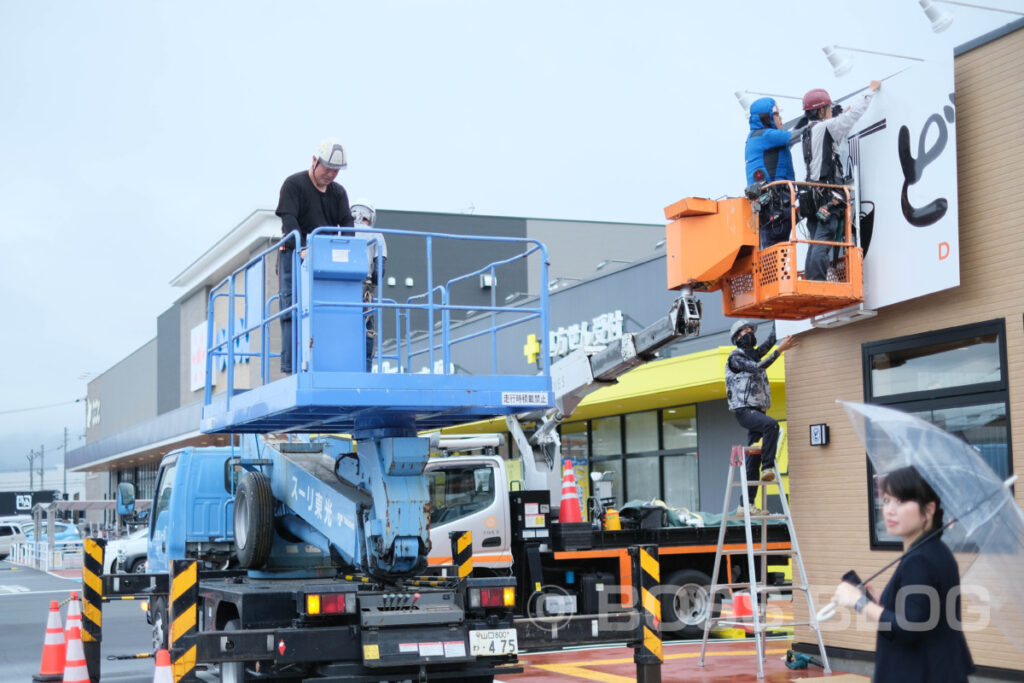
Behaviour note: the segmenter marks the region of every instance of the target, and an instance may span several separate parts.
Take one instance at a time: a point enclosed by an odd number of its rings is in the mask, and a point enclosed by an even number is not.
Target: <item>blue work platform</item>
[[[211,290],[208,310],[205,394],[201,430],[208,433],[334,432],[376,428],[437,428],[495,416],[553,406],[548,351],[548,265],[545,247],[536,240],[388,230],[355,233],[337,228],[319,228],[310,235],[305,250],[295,232],[262,252]],[[401,302],[383,297],[378,281],[386,275],[385,240],[393,234],[421,240],[427,281],[420,291]],[[510,243],[522,251],[442,282],[435,282],[433,264],[458,251],[457,242],[493,242],[508,252]],[[540,368],[528,374],[498,373],[498,338],[504,334],[522,335],[524,328],[537,336]],[[540,293],[536,307],[508,306],[495,285],[512,269],[535,274],[527,289]],[[490,371],[467,374],[454,359],[467,344],[490,349]],[[290,305],[284,305],[272,279],[277,259],[290,259],[293,273]],[[279,358],[282,343],[291,344],[293,373],[278,377],[272,370]],[[452,324],[471,314],[487,324],[459,337]],[[489,305],[458,300],[474,288],[490,289]],[[283,319],[292,320],[290,337],[278,342],[273,336]],[[388,340],[378,335],[385,317],[392,322]],[[218,337],[213,333],[219,324],[227,328]]]

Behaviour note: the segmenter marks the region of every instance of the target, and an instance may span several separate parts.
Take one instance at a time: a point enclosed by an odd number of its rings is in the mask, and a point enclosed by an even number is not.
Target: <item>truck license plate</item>
[[[469,630],[470,656],[497,656],[518,653],[517,633],[515,629],[501,629],[499,630]]]

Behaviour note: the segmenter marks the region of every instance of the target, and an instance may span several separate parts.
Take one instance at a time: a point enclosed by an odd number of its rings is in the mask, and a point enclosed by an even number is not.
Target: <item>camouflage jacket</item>
[[[766,370],[781,354],[778,350],[769,352],[776,343],[776,334],[772,331],[765,342],[748,353],[738,348],[732,351],[728,358],[725,370],[725,377],[729,410],[734,411],[739,408],[755,408],[766,412],[771,404],[770,387]]]

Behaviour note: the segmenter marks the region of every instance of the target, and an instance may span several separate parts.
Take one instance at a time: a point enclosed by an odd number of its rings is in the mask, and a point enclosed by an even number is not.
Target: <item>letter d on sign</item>
[[[949,256],[950,248],[948,242],[943,241],[938,244],[939,260],[945,260]]]

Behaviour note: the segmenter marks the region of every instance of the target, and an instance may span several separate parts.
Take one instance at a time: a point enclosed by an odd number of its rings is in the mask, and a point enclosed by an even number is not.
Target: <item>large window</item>
[[[863,348],[865,391],[868,402],[892,407],[910,413],[939,426],[977,448],[985,462],[1002,478],[1010,477],[1012,459],[1008,413],[1008,391],[1004,320],[997,320],[867,344]],[[869,508],[871,524],[871,546],[877,549],[900,548],[901,540],[886,533],[882,512],[878,478],[869,462]]]
[[[590,471],[610,473],[613,494],[618,505],[633,500],[662,499],[671,507],[683,507],[693,510],[699,509],[697,453],[696,405],[670,408],[619,415],[561,425],[563,452],[569,443],[576,457],[588,454],[585,449],[589,442]]]

